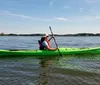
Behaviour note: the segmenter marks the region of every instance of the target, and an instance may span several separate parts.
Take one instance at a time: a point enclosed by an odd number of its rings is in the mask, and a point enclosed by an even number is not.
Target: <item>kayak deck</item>
[[[48,50],[0,50],[0,56],[58,56],[59,54],[58,50],[54,51]],[[59,48],[61,54],[64,55],[77,54],[100,54],[100,47],[96,47],[94,48]]]

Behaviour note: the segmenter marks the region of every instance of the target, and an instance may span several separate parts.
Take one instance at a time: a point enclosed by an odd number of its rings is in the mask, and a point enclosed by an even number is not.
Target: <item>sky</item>
[[[29,34],[36,33],[50,33],[49,27],[50,25],[54,33],[59,34],[66,34],[83,33],[100,33],[100,0],[0,0],[0,33],[21,33]]]

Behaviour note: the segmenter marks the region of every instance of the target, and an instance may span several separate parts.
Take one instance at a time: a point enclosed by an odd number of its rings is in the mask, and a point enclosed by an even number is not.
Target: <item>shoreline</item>
[[[95,33],[97,34],[91,33],[79,33],[75,34],[54,34],[54,36],[100,36],[100,33]],[[1,32],[0,36],[43,36],[45,34],[39,34],[41,33],[35,34],[12,34],[14,33],[6,34],[2,34]]]

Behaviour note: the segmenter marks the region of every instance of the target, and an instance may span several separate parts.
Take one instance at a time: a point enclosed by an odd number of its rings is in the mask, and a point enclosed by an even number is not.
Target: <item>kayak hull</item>
[[[48,50],[0,50],[0,56],[59,56],[59,54],[58,50],[54,51]],[[93,48],[59,48],[61,54],[64,55],[69,55],[76,54],[74,55],[78,54],[76,55],[85,54],[100,54],[100,47],[97,47]]]

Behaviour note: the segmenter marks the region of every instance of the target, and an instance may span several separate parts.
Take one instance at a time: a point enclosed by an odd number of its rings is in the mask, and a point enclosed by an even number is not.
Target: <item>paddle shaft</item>
[[[53,37],[55,44],[58,49],[58,51],[61,57],[62,57],[62,53],[61,55],[59,48],[58,47],[58,45],[56,41],[55,37]],[[52,36],[54,36],[54,35],[50,26],[49,26]]]

